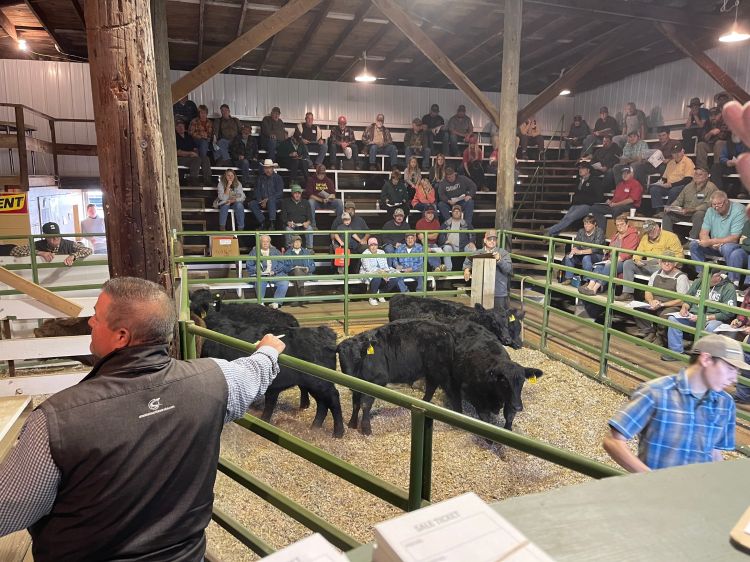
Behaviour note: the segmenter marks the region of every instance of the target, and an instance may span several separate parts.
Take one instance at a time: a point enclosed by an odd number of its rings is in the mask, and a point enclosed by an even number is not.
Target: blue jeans
[[[450,135],[446,129],[442,128],[437,135],[433,134],[432,130],[428,129],[426,132],[426,139],[427,145],[430,150],[432,154],[437,154],[434,144],[436,140],[437,140],[442,142],[442,153],[447,154],[449,150],[450,142]]]
[[[429,170],[431,162],[431,149],[426,147],[421,149],[417,148],[405,147],[405,160],[407,167],[409,161],[412,156],[417,156],[421,155],[422,159],[421,166],[423,171]]]
[[[396,247],[392,244],[388,243],[383,245],[383,249],[386,254],[395,253],[396,251]],[[395,267],[395,264],[396,258],[386,258],[389,267]]]
[[[467,201],[459,201],[457,204],[463,208],[463,217],[466,223],[473,226],[472,218],[473,220],[474,198]],[[438,204],[438,209],[443,222],[447,220],[451,217],[451,211],[452,205],[441,200]]]
[[[667,343],[670,350],[680,353],[684,352],[683,341],[683,333],[679,328],[670,326],[667,330]],[[677,324],[695,327],[695,323],[687,318],[679,317],[671,317],[670,321]],[[722,322],[718,320],[713,320],[706,323],[705,331],[712,332],[722,324]]]
[[[277,210],[281,205],[281,199],[269,198],[266,209],[269,215],[269,220],[272,222],[276,220]],[[261,225],[264,221],[264,215],[259,203],[257,200],[252,200],[249,205],[250,208],[253,213],[256,220]]]
[[[704,262],[707,256],[723,256],[726,261],[726,265],[738,268],[744,268],[748,254],[742,250],[740,244],[732,243],[721,244],[719,251],[711,247],[704,248],[698,242],[694,241],[690,243],[690,253],[693,260]],[[739,273],[728,273],[729,279],[733,282],[739,281],[740,277]],[[694,266],[698,275],[702,272],[702,267]]]
[[[370,165],[374,165],[376,162],[376,156],[379,154],[384,154],[388,156],[389,160],[389,168],[396,165],[398,154],[395,145],[389,144],[379,147],[373,143],[368,146],[369,160]]]
[[[311,143],[306,145],[308,151],[312,150],[317,152],[316,156],[314,161],[315,165],[321,164],[325,158],[326,154],[328,148],[326,143],[321,144],[317,143]],[[312,154],[309,155],[312,157]]]
[[[671,205],[682,191],[684,189],[685,185],[668,188],[662,187],[658,185],[651,185],[649,189],[651,196],[651,205],[653,210],[660,210],[664,208],[665,204],[664,196],[667,196],[666,205]]]
[[[209,140],[205,139],[194,139],[198,149],[199,156],[202,158],[207,156],[210,148]]]
[[[280,280],[278,281],[273,281],[274,285],[275,285],[274,298],[283,298],[286,296],[289,286],[289,280]],[[265,295],[266,290],[269,284],[269,281],[261,281],[260,286],[260,301],[263,302]],[[282,303],[278,303],[280,307]]]
[[[580,265],[580,268],[591,272],[594,268],[593,264],[602,260],[602,254],[593,253],[592,254],[580,255],[576,255],[571,258],[567,254],[563,261],[564,265],[571,267],[576,267]],[[575,276],[573,272],[565,271],[565,279],[571,279]]]
[[[312,226],[316,228],[316,221],[315,214],[318,209],[329,209],[334,208],[336,218],[340,217],[343,212],[343,202],[339,199],[329,199],[328,203],[319,202],[311,198],[308,200],[311,208],[312,214]]]
[[[461,135],[457,135],[452,133],[448,133],[449,139],[450,152],[449,156],[458,156],[460,155],[459,151],[458,146],[459,139],[464,142],[465,136]]]
[[[598,265],[593,268],[593,272],[604,275],[608,275],[610,270],[611,264],[605,264],[601,265]],[[623,272],[624,262],[623,260],[618,260],[617,267],[617,274],[621,274]],[[606,289],[608,285],[608,281],[598,280],[595,281],[601,285],[602,290]]]
[[[251,182],[250,173],[250,162],[246,159],[232,161],[233,163],[239,170],[241,175],[243,186],[249,187]]]
[[[551,236],[555,236],[567,228],[571,226],[584,217],[589,214],[591,207],[590,205],[572,205],[562,220],[548,229],[548,234]],[[606,225],[601,225],[597,224],[603,231],[606,230]]]
[[[287,247],[291,247],[292,243],[291,237],[293,236],[292,232],[299,232],[304,231],[308,233],[304,235],[305,239],[305,247],[309,249],[313,249],[313,233],[312,235],[313,229],[312,225],[306,228],[302,226],[300,227],[292,227],[286,226],[285,230],[291,234],[285,235],[285,242]]]
[[[224,204],[219,207],[219,224],[220,228],[224,228],[226,226],[226,222],[230,208],[233,210],[234,214],[235,226],[237,230],[245,230],[245,210],[243,204],[239,202],[235,202],[234,204]]]
[[[452,266],[452,258],[448,256],[444,256],[441,258],[438,256],[433,257],[428,257],[428,265],[434,269],[440,265],[441,259],[447,270],[451,270]],[[430,244],[429,249],[430,253],[443,253],[443,248],[435,244]]]
[[[331,140],[329,143],[329,161],[330,165],[335,166],[337,165],[338,152],[344,153],[344,149],[339,145],[335,143]],[[357,143],[353,141],[349,146],[352,150],[352,156],[351,160],[353,163],[355,168],[357,168],[359,164],[359,149]],[[343,157],[345,160],[346,158],[344,155]]]
[[[395,277],[388,280],[382,290],[383,293],[394,292],[394,288],[398,288],[399,292],[404,293],[409,292],[402,278],[400,277]],[[381,292],[381,286],[383,283],[383,278],[374,278],[370,281],[369,290],[369,294],[376,294]]]
[[[219,146],[217,158],[219,161],[223,161],[230,160],[229,147],[231,141],[228,139],[219,139],[217,142],[218,148]]]
[[[262,137],[263,146],[264,146],[267,152],[266,156],[270,159],[275,162],[276,152],[277,146],[279,142],[277,139],[269,137]]]

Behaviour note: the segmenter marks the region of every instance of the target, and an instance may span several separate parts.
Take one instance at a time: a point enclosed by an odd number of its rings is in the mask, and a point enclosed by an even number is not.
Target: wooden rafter
[[[309,26],[294,52],[292,57],[283,72],[283,75],[288,78],[314,35],[320,28],[332,4],[332,0],[325,0],[325,1]]]
[[[16,28],[5,14],[0,9],[0,28],[9,36],[15,41],[18,41],[18,37],[17,35]]]
[[[257,72],[260,77],[266,69],[266,66],[270,59],[271,52],[273,51],[280,35],[280,32],[273,36],[266,49],[264,53],[263,58]],[[286,0],[282,0],[282,8],[287,2]]]
[[[243,57],[249,52],[292,23],[319,4],[322,0],[291,0],[288,4],[259,23],[228,45],[223,48],[172,84],[172,97],[175,102],[211,78]]]
[[[364,50],[366,52],[373,50],[382,40],[391,29],[389,25],[384,25],[369,41]],[[336,81],[342,81],[360,61],[359,57],[355,57],[353,62],[336,78]]]
[[[82,24],[83,24],[85,29],[85,18],[84,13],[80,5],[77,0],[70,0],[73,6],[73,8]]]
[[[481,53],[483,57],[486,56],[485,52],[494,50],[493,47],[496,41],[500,41],[497,46],[499,56],[502,52],[501,48],[503,32],[498,32],[491,35],[467,51],[465,51],[453,60],[457,65],[462,61],[472,56],[476,53]],[[422,85],[429,84],[443,74],[438,71],[434,71],[424,79],[419,74],[415,79],[415,83]]]
[[[204,34],[204,27],[205,5],[205,0],[200,0],[199,5],[199,18],[198,41],[198,45],[197,64],[200,64],[203,60]]]
[[[313,66],[313,69],[317,69],[312,77],[313,79],[317,79],[338,50],[341,45],[345,44],[353,30],[359,25],[370,8],[369,2],[363,0],[358,8],[354,18],[331,44],[331,46],[321,59]]]

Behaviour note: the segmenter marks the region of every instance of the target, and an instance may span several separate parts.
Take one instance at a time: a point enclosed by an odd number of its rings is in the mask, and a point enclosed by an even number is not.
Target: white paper
[[[347,557],[341,553],[319,534],[316,533],[268,556],[261,560],[272,562],[347,562]]]
[[[596,262],[595,261],[594,266],[601,265],[609,265],[611,264],[611,260],[606,260],[602,261]]]
[[[648,159],[648,161],[654,168],[658,168],[665,160],[663,155],[661,151],[657,149],[651,155]]]
[[[651,308],[650,304],[646,302],[634,300],[624,305],[628,308],[634,309],[639,308]]]
[[[743,332],[745,328],[741,327],[736,328],[728,324],[722,323],[724,324],[719,325],[714,331],[715,332]]]

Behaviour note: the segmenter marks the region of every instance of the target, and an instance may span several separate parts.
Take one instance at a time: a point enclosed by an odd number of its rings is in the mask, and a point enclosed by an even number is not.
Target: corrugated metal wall
[[[723,89],[690,59],[683,59],[624,79],[574,96],[575,112],[582,114],[592,127],[598,115],[599,106],[607,105],[612,115],[620,113],[627,102],[632,101],[649,116],[649,127],[682,122],[686,117],[686,105],[692,97],[699,97],[708,107],[712,106],[713,96]],[[750,51],[746,44],[722,45],[710,50],[706,53],[744,89],[750,90]]]

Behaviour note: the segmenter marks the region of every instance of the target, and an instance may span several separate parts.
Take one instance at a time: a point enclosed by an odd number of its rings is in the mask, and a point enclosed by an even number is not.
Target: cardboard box
[[[240,254],[238,241],[235,236],[211,236],[211,257],[234,257]]]

